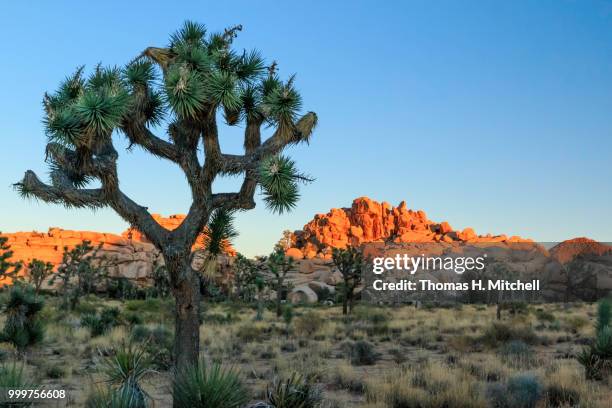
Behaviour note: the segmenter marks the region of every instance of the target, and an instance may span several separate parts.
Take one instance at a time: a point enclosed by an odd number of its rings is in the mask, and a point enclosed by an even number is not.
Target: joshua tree
[[[333,249],[332,254],[333,262],[342,275],[343,279],[342,290],[343,288],[343,314],[346,315],[352,312],[354,300],[354,291],[360,284],[362,279],[363,257],[361,251],[353,247],[349,247],[346,249]]]
[[[257,279],[259,275],[255,264],[250,260],[241,254],[237,254],[236,258],[233,265],[234,281],[234,294],[237,299],[241,299],[247,301],[252,299],[253,293],[253,289],[255,289]]]
[[[10,259],[13,255],[13,251],[10,250],[10,246],[7,244],[8,238],[0,236],[0,280],[4,281],[6,278],[15,279],[22,266],[21,262],[11,262]]]
[[[92,259],[96,254],[100,246],[96,248],[91,245],[90,241],[86,240],[71,249],[65,246],[61,263],[57,269],[57,273],[50,278],[49,284],[54,285],[56,280],[60,280],[60,285],[58,290],[63,299],[63,307],[73,310],[79,302],[81,296],[93,292],[98,282],[103,277],[103,268],[94,265]]]
[[[204,25],[188,22],[170,38],[170,44],[164,48],[149,47],[123,68],[105,68],[98,66],[88,78],[81,67],[61,84],[58,91],[44,96],[45,120],[49,141],[46,150],[46,157],[51,166],[51,183],[44,183],[30,170],[16,186],[23,196],[70,207],[87,208],[110,207],[125,220],[144,234],[161,252],[169,272],[175,303],[175,356],[179,368],[198,361],[199,343],[199,277],[190,264],[190,250],[215,210],[247,210],[255,207],[254,195],[258,184],[262,187],[264,201],[271,210],[279,213],[293,208],[299,198],[298,183],[307,179],[296,170],[294,162],[280,154],[287,146],[309,141],[318,118],[312,111],[298,118],[302,104],[292,76],[285,82],[278,77],[276,62],[267,67],[258,52],[236,52],[231,47],[241,25],[208,36]],[[118,154],[113,145],[112,136],[117,133],[125,135],[131,144],[181,167],[191,191],[191,203],[187,216],[179,227],[171,231],[164,228],[153,218],[146,207],[135,202],[121,188],[117,170]],[[244,154],[229,154],[222,152],[219,139],[218,120],[221,113],[229,126],[241,126],[244,130]],[[213,183],[218,177],[244,175],[238,192],[213,192]],[[165,126],[169,138],[156,136],[154,127]],[[262,127],[270,129],[271,136],[263,138]],[[89,186],[90,179],[98,182],[100,186]]]
[[[48,262],[44,262],[38,259],[34,259],[27,265],[27,278],[29,283],[34,287],[35,291],[35,295],[38,295],[43,282],[53,271],[54,267],[52,263]]]
[[[281,305],[283,292],[284,293],[288,292],[289,286],[286,280],[286,275],[294,266],[293,258],[285,256],[285,252],[281,248],[277,248],[267,259],[267,264],[269,272],[272,274],[268,282],[268,286],[276,292],[276,316],[280,318],[282,315],[282,307]]]

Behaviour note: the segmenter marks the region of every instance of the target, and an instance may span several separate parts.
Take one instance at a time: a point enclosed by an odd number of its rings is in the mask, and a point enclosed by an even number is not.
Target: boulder
[[[294,288],[288,295],[288,299],[291,303],[295,304],[306,303],[315,303],[319,300],[316,292],[307,285],[301,285]]]

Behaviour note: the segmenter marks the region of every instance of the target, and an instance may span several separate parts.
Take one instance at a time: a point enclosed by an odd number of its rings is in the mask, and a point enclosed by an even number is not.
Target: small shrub
[[[151,358],[151,362],[154,367],[158,369],[165,370],[169,369],[173,363],[173,334],[171,330],[162,325],[157,326],[152,329],[142,325],[137,325],[131,330],[130,337],[134,342],[141,343],[145,350]]]
[[[30,384],[25,377],[23,366],[13,362],[14,363],[0,365],[0,389],[5,390],[0,393],[0,407],[6,407],[19,406],[23,407],[32,406],[32,403],[24,402],[23,405],[15,405],[12,403],[7,401],[8,397],[6,390],[9,389],[27,389],[34,388],[34,385]]]
[[[547,387],[545,391],[546,402],[548,407],[563,407],[567,406],[571,407],[578,406],[580,402],[580,394],[577,390],[559,386],[555,384]]]
[[[260,341],[262,338],[264,333],[263,329],[255,325],[251,324],[244,324],[238,328],[236,335],[239,339],[245,342],[249,342]]]
[[[46,368],[46,376],[49,378],[53,379],[57,379],[65,377],[66,373],[64,368],[58,365],[54,365]]]
[[[85,408],[144,408],[144,406],[140,394],[130,387],[122,387],[118,389],[99,389],[95,391],[90,395],[88,397],[85,403]]]
[[[322,401],[322,397],[321,392],[315,384],[313,379],[303,376],[294,372],[291,376],[285,379],[276,379],[271,386],[267,387],[267,401],[270,406],[274,408],[314,408],[319,407]]]
[[[527,374],[522,374],[509,378],[506,384],[494,383],[489,385],[487,389],[487,396],[492,407],[497,408],[534,408],[542,394],[542,385],[535,376]]]
[[[317,312],[310,311],[297,318],[294,324],[294,328],[297,334],[308,337],[312,336],[321,329],[324,324],[324,321]]]
[[[602,299],[598,304],[597,314],[596,331],[598,333],[605,329],[606,327],[610,327],[612,318],[612,299]]]
[[[542,309],[537,309],[535,313],[536,318],[540,321],[545,322],[551,323],[555,321],[556,320],[555,316],[551,313]]]
[[[120,312],[118,308],[104,308],[100,314],[95,313],[93,314],[85,314],[81,319],[81,325],[90,329],[92,337],[94,337],[102,335],[112,328],[118,325],[118,321]]]
[[[146,393],[141,389],[140,382],[145,375],[151,371],[152,363],[144,348],[138,346],[131,342],[120,344],[115,350],[114,355],[109,357],[104,361],[103,368],[103,373],[109,386],[110,386],[122,393],[125,388],[131,389],[125,393],[134,394],[137,398],[138,407],[142,407],[146,406]]]
[[[499,351],[502,361],[512,367],[519,368],[525,367],[526,368],[531,366],[534,361],[534,354],[530,346],[521,340],[513,340],[504,344]]]
[[[356,365],[371,365],[375,364],[379,357],[379,354],[375,350],[373,344],[367,341],[363,340],[358,341],[349,343],[345,346],[348,352],[351,364]]]
[[[41,299],[36,297],[32,289],[28,287],[24,287],[20,285],[14,285],[9,291],[7,299],[4,308],[7,317],[2,335],[2,340],[13,344],[17,349],[22,350],[29,346],[40,342],[44,337],[44,327],[38,316],[43,307],[44,303]]]
[[[242,408],[250,399],[250,393],[242,381],[239,374],[232,369],[224,369],[218,364],[207,365],[205,361],[200,361],[199,365],[190,367],[176,374],[174,382],[173,393],[174,402],[175,406],[195,408]]]
[[[127,311],[123,316],[123,320],[130,326],[134,326],[143,324],[143,319],[141,315],[139,313],[131,311]]]
[[[486,328],[486,329],[481,339],[485,344],[491,347],[495,347],[513,340],[521,340],[529,344],[533,344],[538,340],[531,327],[525,326],[514,326],[499,322],[495,322]]]

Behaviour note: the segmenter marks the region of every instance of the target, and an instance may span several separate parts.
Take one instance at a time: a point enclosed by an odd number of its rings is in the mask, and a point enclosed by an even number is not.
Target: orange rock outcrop
[[[579,256],[587,256],[589,255],[602,256],[606,254],[612,254],[612,246],[604,244],[588,238],[580,237],[564,241],[551,248],[550,252],[551,256],[561,263],[564,264],[572,261]]]
[[[61,264],[64,248],[71,249],[85,240],[90,241],[92,246],[96,247],[100,246],[100,250],[96,253],[96,257],[103,258],[110,264],[109,269],[110,276],[120,276],[132,279],[144,279],[151,274],[153,268],[163,262],[159,252],[142,233],[133,228],[129,228],[120,235],[99,232],[66,230],[54,227],[45,232],[27,232],[3,233],[8,239],[7,243],[13,252],[12,261],[20,261],[27,265],[32,259],[37,259],[57,265]],[[155,213],[154,218],[164,227],[170,230],[177,228],[184,219],[185,215],[173,215],[165,218]],[[201,249],[205,246],[201,237],[194,246],[195,249]],[[235,255],[235,251],[229,244],[225,253],[230,256]]]
[[[318,214],[300,230],[294,232],[292,239],[292,247],[287,250],[294,258],[299,250],[304,258],[330,258],[331,248],[344,248],[348,246],[358,246],[364,243],[373,242],[388,242],[403,243],[426,242],[532,242],[515,236],[509,237],[505,235],[477,235],[472,228],[466,228],[460,231],[453,230],[448,222],[437,223],[429,220],[424,211],[409,209],[403,200],[396,208],[386,202],[379,203],[367,197],[361,197],[354,200],[350,208],[333,208],[326,214]]]

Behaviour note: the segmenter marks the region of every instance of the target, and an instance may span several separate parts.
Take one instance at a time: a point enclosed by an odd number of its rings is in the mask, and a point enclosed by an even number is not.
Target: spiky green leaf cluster
[[[307,182],[311,181],[308,177],[300,173],[297,169],[294,161],[282,155],[278,155],[266,159],[259,168],[259,182],[262,188],[263,198],[267,206],[271,211],[281,214],[289,211],[294,208],[300,196],[299,192],[298,181]]]
[[[51,140],[75,148],[85,148],[93,149],[97,144],[110,137],[113,130],[119,125],[129,106],[130,99],[120,70],[116,68],[105,68],[98,66],[92,74],[85,80],[83,76],[83,68],[79,68],[75,73],[61,84],[57,92],[52,95],[46,95],[44,102],[47,115],[44,121],[47,134]]]
[[[210,255],[217,256],[225,252],[228,248],[232,239],[236,237],[238,233],[234,225],[234,216],[233,212],[222,209],[218,209],[212,214],[209,222],[203,234],[204,245]]]
[[[206,28],[202,25],[189,21],[171,37],[169,49],[157,53],[151,57],[164,69],[164,91],[168,104],[179,117],[193,119],[207,115],[220,108],[224,111],[228,124],[233,125],[246,118],[267,119],[271,124],[289,126],[289,118],[294,118],[301,106],[301,100],[290,79],[286,84],[279,80],[273,71],[266,75],[267,68],[261,54],[256,50],[238,53],[231,49],[232,42],[241,26],[228,29],[223,33],[207,34]]]

